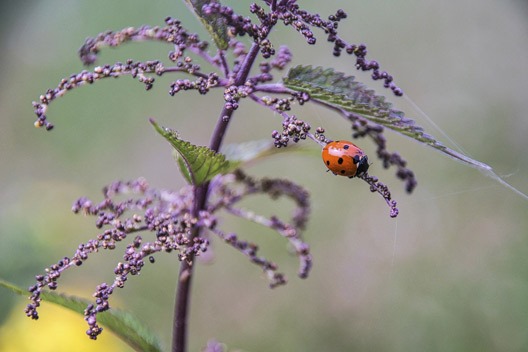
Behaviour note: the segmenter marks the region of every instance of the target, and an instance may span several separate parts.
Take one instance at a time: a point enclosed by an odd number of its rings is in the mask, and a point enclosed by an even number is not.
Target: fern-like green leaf
[[[184,0],[188,6],[196,15],[200,20],[212,37],[216,45],[219,49],[224,50],[228,48],[229,38],[227,32],[227,26],[225,18],[217,14],[213,14],[209,15],[204,14],[202,10],[203,6],[212,3],[219,3],[215,0]]]
[[[419,142],[430,146],[460,161],[482,170],[491,170],[490,166],[466,156],[445,146],[430,135],[425,133],[423,128],[417,125],[414,120],[404,117],[404,113],[393,108],[391,103],[386,101],[385,97],[377,94],[362,83],[355,80],[355,78],[329,68],[325,69],[320,67],[304,66],[297,66],[289,71],[288,75],[284,80],[285,85],[289,88],[294,90],[308,93],[314,99],[325,102],[340,109],[357,114],[370,121],[409,137]]]
[[[177,151],[177,161],[183,175],[188,182],[193,185],[198,186],[210,180],[218,174],[231,171],[234,167],[225,157],[223,154],[217,153],[207,147],[194,145],[189,142],[180,139],[176,131],[158,125],[154,120],[149,119],[156,131],[162,135]]]
[[[98,315],[98,322],[112,332],[136,351],[162,352],[162,349],[159,342],[153,333],[136,318],[127,312],[112,309]],[[41,295],[43,301],[53,303],[80,314],[83,315],[86,307],[92,302],[78,297],[56,293],[52,291],[43,291]],[[28,295],[27,291],[15,285],[0,279],[0,286],[8,289],[19,295]]]

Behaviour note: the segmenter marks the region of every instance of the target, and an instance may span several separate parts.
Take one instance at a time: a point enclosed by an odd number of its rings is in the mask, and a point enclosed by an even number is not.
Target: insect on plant
[[[28,317],[38,320],[41,301],[52,301],[74,310],[82,303],[88,338],[96,340],[106,326],[138,351],[161,351],[160,343],[140,323],[111,309],[111,296],[147,265],[156,263],[156,257],[164,253],[177,256],[180,261],[172,327],[172,351],[187,351],[190,292],[196,259],[210,249],[211,240],[224,242],[261,269],[272,288],[284,285],[288,281],[275,262],[260,254],[258,245],[222,227],[222,217],[226,214],[254,222],[274,231],[289,244],[298,259],[298,276],[303,279],[309,276],[313,260],[308,243],[301,237],[310,216],[310,196],[307,190],[295,182],[272,175],[260,179],[247,173],[246,163],[293,149],[292,145],[300,143],[321,148],[324,165],[333,174],[351,178],[356,187],[366,186],[385,200],[391,217],[397,217],[400,211],[387,186],[369,171],[370,162],[377,156],[383,168],[392,169],[408,194],[417,187],[416,175],[398,152],[389,150],[384,132],[388,129],[428,146],[458,161],[478,169],[523,197],[528,197],[504,181],[487,165],[445,146],[388,102],[404,95],[392,76],[367,55],[367,45],[349,42],[348,35],[339,32],[340,23],[348,18],[343,8],[326,15],[308,12],[297,0],[265,0],[249,4],[250,17],[237,14],[233,8],[212,0],[187,0],[186,2],[212,38],[211,43],[187,30],[177,18],[167,17],[161,26],[128,27],[121,30],[103,32],[87,40],[78,51],[81,61],[89,68],[61,80],[55,88],[48,89],[33,105],[37,118],[34,126],[50,131],[56,127],[48,118],[48,109],[55,100],[72,90],[110,78],[131,77],[143,84],[147,91],[154,90],[158,76],[175,76],[167,91],[172,96],[198,91],[204,101],[211,90],[222,90],[224,100],[218,109],[208,146],[199,146],[183,139],[175,129],[162,126],[152,118],[148,119],[154,130],[172,146],[182,176],[189,185],[177,190],[155,189],[144,178],[113,182],[103,188],[103,198],[95,201],[83,196],[72,205],[72,212],[94,217],[97,233],[36,277],[25,312]],[[81,265],[101,250],[123,250],[123,259],[113,268],[114,282],[103,282],[96,287],[92,302],[54,293],[63,272]],[[269,39],[270,35],[278,26],[294,31],[310,46],[325,47],[330,43],[329,55],[349,61],[355,70],[369,72],[372,80],[383,83],[384,94],[378,94],[348,72],[338,72],[332,68],[296,65],[289,47]],[[243,99],[269,109],[271,128],[262,135],[263,140],[224,146],[224,140]],[[132,59],[111,64],[97,64],[98,54],[105,48],[146,41],[158,42],[168,46],[167,59],[140,61]],[[295,108],[307,104],[314,104],[339,115],[352,132],[350,136],[355,141],[333,140],[338,133],[322,126],[312,127],[303,116],[295,113]],[[267,217],[245,209],[239,203],[254,194],[268,195],[270,199],[288,198],[296,205],[289,215],[278,214]],[[375,145],[376,153],[369,158],[358,145],[357,139],[366,139]],[[251,119],[251,114],[240,114],[238,118]],[[197,57],[206,62],[204,66],[196,64]],[[197,116],[196,121],[214,117]],[[139,118],[137,123],[147,123]]]

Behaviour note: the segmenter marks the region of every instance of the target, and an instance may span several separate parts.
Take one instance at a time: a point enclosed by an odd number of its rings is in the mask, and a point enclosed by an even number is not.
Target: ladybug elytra
[[[346,176],[350,178],[361,175],[367,171],[369,167],[367,155],[361,149],[351,142],[347,141],[331,141],[322,149],[322,158],[327,168],[335,175]]]

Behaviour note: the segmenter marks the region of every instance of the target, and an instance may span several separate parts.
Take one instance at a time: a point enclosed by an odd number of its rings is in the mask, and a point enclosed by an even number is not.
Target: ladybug
[[[367,171],[369,167],[367,155],[361,149],[351,142],[347,141],[331,141],[322,149],[322,158],[327,168],[335,175],[346,176],[350,178],[361,175]]]

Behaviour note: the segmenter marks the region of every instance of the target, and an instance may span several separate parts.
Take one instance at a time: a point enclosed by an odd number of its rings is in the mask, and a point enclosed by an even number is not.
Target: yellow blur
[[[129,352],[133,350],[107,330],[103,331],[96,341],[90,340],[85,333],[87,326],[82,316],[55,305],[43,302],[39,312],[40,318],[36,321],[26,317],[24,313],[25,304],[14,307],[6,321],[0,327],[0,351],[5,352],[69,352],[73,351],[80,352],[102,351],[109,352]]]

